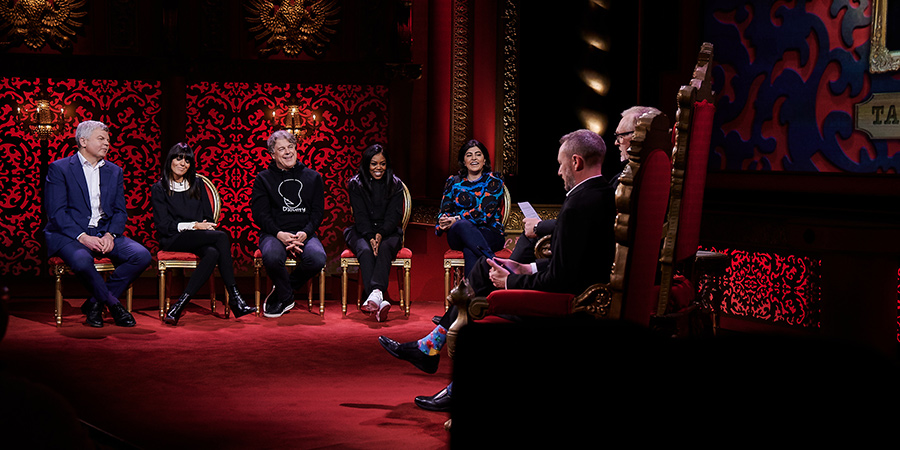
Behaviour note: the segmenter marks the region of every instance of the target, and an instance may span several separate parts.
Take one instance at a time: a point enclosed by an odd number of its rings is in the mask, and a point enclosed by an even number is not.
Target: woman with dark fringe
[[[217,264],[229,296],[228,305],[236,318],[256,311],[255,307],[248,306],[236,287],[229,234],[218,229],[203,181],[196,174],[194,152],[187,144],[177,143],[170,149],[162,169],[162,178],[150,188],[154,222],[157,229],[157,236],[161,249],[166,251],[187,252],[197,255],[200,259],[181,296],[171,306],[164,318],[165,322],[173,326],[177,324],[185,306],[212,274]]]

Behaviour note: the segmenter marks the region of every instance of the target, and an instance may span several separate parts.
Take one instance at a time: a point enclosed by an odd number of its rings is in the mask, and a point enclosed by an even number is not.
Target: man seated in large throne
[[[583,129],[562,136],[558,151],[559,175],[563,180],[567,193],[559,214],[551,243],[551,257],[528,264],[500,258],[480,259],[469,275],[469,282],[476,295],[485,295],[496,289],[528,289],[552,292],[579,294],[591,285],[609,281],[610,268],[614,255],[615,183],[602,175],[602,167],[607,148],[601,136],[589,130]],[[401,344],[384,336],[379,337],[380,344],[394,356],[408,361],[427,373],[437,372],[440,350],[446,339],[446,332],[457,316],[456,308],[450,308],[433,331],[422,339]],[[416,404],[427,410],[447,411],[452,384],[432,397],[416,397]]]

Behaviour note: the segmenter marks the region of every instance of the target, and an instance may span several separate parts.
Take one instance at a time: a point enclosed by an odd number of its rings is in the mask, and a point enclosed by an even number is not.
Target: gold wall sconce
[[[311,110],[304,111],[297,105],[288,105],[282,110],[272,111],[271,120],[272,126],[277,129],[283,129],[293,134],[298,139],[312,135],[321,126],[321,115],[317,111]]]
[[[17,110],[16,119],[19,125],[30,130],[30,132],[41,140],[47,140],[59,133],[66,120],[66,110],[65,106],[54,106],[41,90],[41,94],[31,105],[25,104],[21,104],[17,106]]]

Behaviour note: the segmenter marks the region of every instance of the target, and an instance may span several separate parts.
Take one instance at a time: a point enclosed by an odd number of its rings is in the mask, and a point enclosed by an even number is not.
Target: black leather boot
[[[177,323],[182,313],[184,308],[189,301],[191,297],[186,294],[182,294],[177,301],[173,304],[171,306],[164,318],[165,323],[175,326]]]
[[[235,318],[237,318],[257,311],[256,307],[252,307],[246,304],[246,303],[239,292],[236,286],[227,286],[229,297],[229,306]]]

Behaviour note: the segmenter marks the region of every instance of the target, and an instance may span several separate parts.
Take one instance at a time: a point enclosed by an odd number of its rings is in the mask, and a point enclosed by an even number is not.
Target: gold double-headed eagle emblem
[[[335,17],[340,10],[336,0],[283,0],[279,3],[265,0],[249,0],[246,5],[248,13],[247,20],[252,26],[249,31],[256,33],[257,41],[264,41],[268,45],[259,51],[263,56],[283,51],[286,56],[298,56],[303,52],[313,56],[320,56],[331,37],[336,31],[335,27],[340,21]]]
[[[57,0],[50,2],[43,0],[17,0],[11,4],[5,0],[0,0],[0,32],[8,30],[8,40],[0,43],[0,48],[24,42],[27,47],[37,51],[47,43],[60,50],[70,49],[76,32],[83,24],[78,20],[88,14],[80,9],[85,5],[85,0]]]

